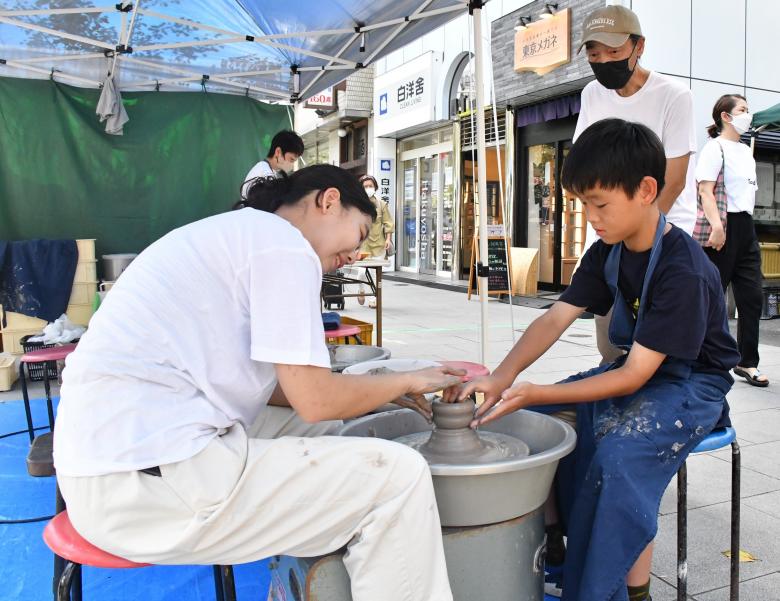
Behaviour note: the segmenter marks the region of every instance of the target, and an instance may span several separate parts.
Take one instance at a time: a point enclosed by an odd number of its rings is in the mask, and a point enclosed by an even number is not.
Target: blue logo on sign
[[[387,93],[380,95],[379,102],[379,109],[380,115],[385,115],[388,111],[388,97]]]
[[[380,160],[380,170],[383,171],[390,171],[391,169],[391,161],[389,160]]]

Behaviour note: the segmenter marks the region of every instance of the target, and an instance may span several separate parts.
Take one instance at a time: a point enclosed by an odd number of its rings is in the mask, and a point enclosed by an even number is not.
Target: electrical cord
[[[12,520],[0,520],[0,525],[13,525],[33,523],[37,523],[51,520],[55,515],[47,515],[38,517]],[[0,435],[0,439],[4,439],[13,436],[28,433],[27,429]],[[48,425],[43,427],[34,428],[33,431],[48,429]]]

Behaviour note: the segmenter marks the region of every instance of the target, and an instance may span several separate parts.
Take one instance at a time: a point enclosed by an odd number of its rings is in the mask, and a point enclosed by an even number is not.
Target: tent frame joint
[[[0,65],[5,65],[7,61],[5,60],[7,59],[4,59],[0,58]]]
[[[486,0],[469,0],[468,9],[469,15],[473,15],[473,11],[478,9],[481,10],[484,6]]]
[[[114,54],[117,55],[121,55],[132,54],[134,49],[130,46],[123,44],[121,44],[116,46]]]
[[[255,36],[250,35],[246,35],[245,37],[246,41],[250,42],[254,42],[255,40]]]
[[[125,5],[124,2],[120,2],[115,5],[116,10],[123,13],[128,13],[133,11],[135,6],[131,3]]]

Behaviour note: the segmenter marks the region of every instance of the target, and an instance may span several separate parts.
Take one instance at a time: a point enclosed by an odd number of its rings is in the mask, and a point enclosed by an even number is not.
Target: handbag
[[[713,192],[722,225],[725,233],[727,222],[727,198],[724,180],[725,162],[725,158],[722,145],[718,142],[723,163],[716,180]],[[704,245],[707,243],[712,232],[712,227],[705,215],[701,197],[697,190],[697,216],[692,236],[699,244]]]

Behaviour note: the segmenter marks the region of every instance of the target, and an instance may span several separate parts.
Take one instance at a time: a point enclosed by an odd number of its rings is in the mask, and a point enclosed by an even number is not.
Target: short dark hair
[[[564,188],[577,194],[581,195],[596,187],[608,189],[622,189],[629,197],[634,195],[644,177],[649,176],[656,179],[659,194],[665,183],[666,158],[662,144],[658,137],[645,125],[612,118],[595,122],[584,131],[573,145],[563,164],[561,181]]]
[[[283,154],[289,153],[293,153],[300,157],[304,151],[304,145],[303,141],[299,135],[293,131],[289,130],[285,130],[277,132],[272,140],[270,147],[267,154],[267,158],[273,157],[276,147],[281,148]]]
[[[371,181],[373,184],[375,189],[378,189],[378,185],[377,181],[373,176],[368,174],[365,174],[359,178],[359,181],[363,186],[365,181]]]
[[[355,207],[375,221],[377,215],[375,206],[367,196],[362,186],[351,173],[339,167],[326,164],[316,164],[296,171],[288,176],[284,174],[279,177],[259,177],[251,180],[245,198],[234,205],[234,209],[248,207],[268,212],[275,212],[283,205],[294,205],[310,192],[335,188],[339,190],[342,206],[347,207]]]

